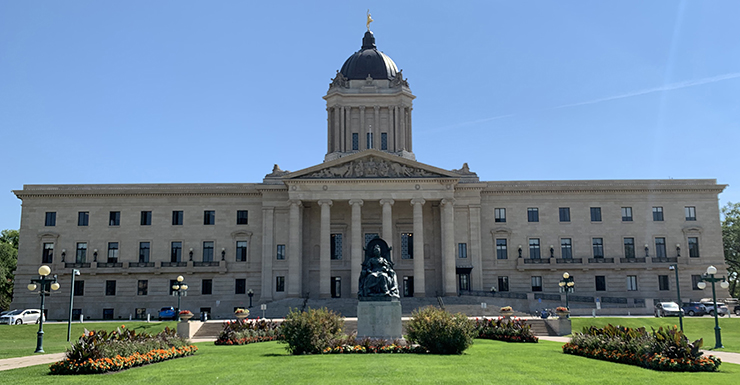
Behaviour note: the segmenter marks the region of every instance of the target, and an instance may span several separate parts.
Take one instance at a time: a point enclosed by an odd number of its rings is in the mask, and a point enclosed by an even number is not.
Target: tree
[[[7,229],[0,232],[0,243],[7,243],[14,247],[17,251],[19,244],[19,230],[9,230]]]
[[[0,234],[0,309],[7,309],[12,301],[14,281],[14,272],[17,266],[18,244],[19,235],[18,230],[3,230]]]
[[[721,211],[724,217],[722,224],[722,231],[725,260],[728,266],[728,271],[730,287],[729,286],[730,296],[737,298],[740,294],[740,203],[735,203],[729,202]]]

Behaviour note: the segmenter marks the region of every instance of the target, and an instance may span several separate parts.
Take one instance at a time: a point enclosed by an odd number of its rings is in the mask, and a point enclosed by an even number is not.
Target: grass
[[[656,318],[652,317],[642,318],[622,318],[600,317],[595,318],[581,317],[572,318],[572,331],[579,332],[585,327],[591,326],[602,327],[610,323],[614,325],[620,325],[630,327],[639,327],[643,326],[650,330],[650,327],[657,328],[661,326],[671,326],[679,324],[679,319],[675,317],[665,318]],[[711,350],[715,345],[715,334],[714,330],[715,324],[714,318],[704,317],[696,318],[684,318],[684,330],[688,338],[692,340],[703,338],[704,342],[703,350]],[[740,318],[732,318],[724,317],[719,320],[721,331],[722,342],[725,348],[717,351],[724,351],[740,353]]]

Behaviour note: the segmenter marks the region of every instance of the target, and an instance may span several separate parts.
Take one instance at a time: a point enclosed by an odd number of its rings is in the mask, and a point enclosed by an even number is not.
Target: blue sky
[[[245,182],[260,182],[275,164],[292,171],[320,164],[326,151],[326,113],[323,98],[329,83],[346,58],[360,48],[367,7],[371,10],[377,45],[401,67],[416,97],[413,113],[414,151],[419,161],[446,169],[459,168],[464,161],[484,180],[641,179],[713,178],[730,185],[720,197],[720,204],[740,201],[740,22],[740,1],[560,1],[402,2],[396,1],[254,2],[240,1],[196,2],[182,1],[5,1],[0,3],[0,133],[5,174],[0,180],[0,229],[19,227],[20,202],[10,191],[27,184]]]

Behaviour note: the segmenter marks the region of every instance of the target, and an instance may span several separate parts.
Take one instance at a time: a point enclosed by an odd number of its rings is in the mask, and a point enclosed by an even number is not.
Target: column
[[[341,114],[340,133],[338,139],[339,146],[338,151],[343,152],[345,151],[345,141],[344,141],[346,133],[347,125],[346,126],[347,114],[347,107],[342,107],[341,110]]]
[[[394,199],[383,199],[379,202],[382,208],[382,233],[381,237],[385,240],[389,247],[393,247],[393,237],[392,214],[392,206],[394,203]]]
[[[331,276],[330,237],[330,224],[332,200],[319,200],[318,203],[321,207],[320,242],[320,261],[319,266],[320,270],[319,279],[319,294],[321,298],[327,298],[331,297],[331,284],[330,280]]]
[[[443,283],[443,290],[445,295],[457,295],[456,277],[454,233],[454,199],[445,198],[441,200],[442,210],[442,261]]]
[[[483,290],[482,283],[482,265],[481,242],[481,228],[480,219],[481,205],[469,205],[469,218],[470,222],[469,226],[470,242],[468,253],[472,263],[473,268],[471,276],[471,288],[474,290]]]
[[[329,107],[326,108],[327,114],[327,154],[332,152],[331,146],[332,128],[332,109]]]
[[[263,207],[262,248],[262,287],[260,301],[272,301],[273,285],[273,264],[274,216],[274,207]]]
[[[413,244],[414,254],[413,258],[414,276],[414,297],[425,297],[425,268],[424,263],[425,257],[424,253],[423,214],[423,207],[425,200],[421,198],[417,198],[410,200],[413,207]]]
[[[338,144],[340,127],[341,119],[340,106],[336,106],[332,109],[334,110],[334,125],[332,138],[331,142],[332,146],[331,152],[338,152]]]
[[[380,132],[384,129],[381,127],[380,120],[380,106],[376,105],[374,107],[374,120],[375,130],[370,129],[370,132]],[[374,133],[373,136],[375,136]]]
[[[406,139],[404,144],[405,148],[407,151],[412,152],[412,125],[411,120],[412,112],[413,108],[409,107],[408,110],[408,123],[405,131],[406,137]]]
[[[361,208],[362,208],[364,202],[361,200],[350,200],[349,203],[351,206],[351,260],[350,258],[351,266],[351,292],[350,294],[351,298],[356,298],[359,287],[359,278],[361,271],[361,265],[363,261],[363,246]]]
[[[361,136],[365,134],[364,133],[366,125],[365,112],[365,106],[361,106],[359,107],[360,115],[360,125],[358,128],[357,132],[359,137],[358,138],[358,150],[362,150],[361,145],[362,141]]]
[[[300,218],[300,210],[302,203],[300,200],[291,200],[289,212],[289,241],[287,254],[289,269],[287,280],[288,292],[288,297],[300,297],[302,286],[302,273],[300,264],[301,260]]]

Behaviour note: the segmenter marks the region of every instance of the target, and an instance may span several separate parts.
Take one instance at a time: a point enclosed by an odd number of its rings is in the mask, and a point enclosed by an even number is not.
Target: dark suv
[[[740,316],[740,305],[736,305],[733,310],[734,314],[737,314],[735,315]]]
[[[705,306],[701,303],[697,302],[685,302],[682,308],[687,315],[692,316],[701,316],[707,314],[707,310]]]

